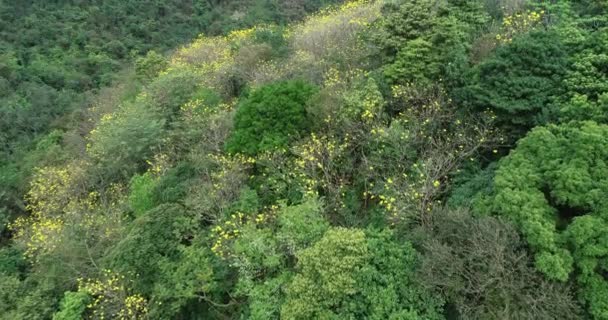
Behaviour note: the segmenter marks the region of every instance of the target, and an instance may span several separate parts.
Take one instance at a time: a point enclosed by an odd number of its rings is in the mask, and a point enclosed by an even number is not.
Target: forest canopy
[[[244,1],[125,1],[3,1],[0,9],[0,319],[608,319],[608,59],[608,5],[607,1],[464,0]]]

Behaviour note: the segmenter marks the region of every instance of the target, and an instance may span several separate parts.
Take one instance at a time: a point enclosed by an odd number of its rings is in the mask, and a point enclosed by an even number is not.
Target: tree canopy
[[[548,319],[608,319],[608,169],[608,4],[604,1],[486,0],[482,1],[388,0],[87,1],[29,1],[0,1],[0,319]]]

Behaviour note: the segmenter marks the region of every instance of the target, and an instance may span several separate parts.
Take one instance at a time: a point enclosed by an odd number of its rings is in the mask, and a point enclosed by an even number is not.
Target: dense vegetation
[[[337,1],[325,0],[277,2],[266,0],[212,1],[158,1],[116,0],[104,1],[82,0],[77,1],[15,0],[2,0],[0,4],[0,184],[6,187],[0,193],[0,220],[5,222],[11,212],[23,211],[24,205],[21,201],[33,169],[44,161],[45,146],[56,140],[57,134],[46,136],[55,129],[62,131],[74,128],[84,115],[80,114],[84,107],[93,104],[100,88],[106,87],[117,81],[129,85],[117,94],[125,95],[134,94],[138,90],[129,67],[135,60],[138,80],[146,81],[156,76],[163,67],[163,53],[191,40],[201,33],[216,35],[257,24],[272,23],[283,26],[290,21],[302,19],[307,13]]]
[[[331,1],[260,1],[221,2],[158,1],[147,5],[137,1],[6,1],[1,3],[0,111],[2,238],[0,249],[0,319],[604,319],[608,319],[608,83],[608,1],[478,0],[351,1],[308,14]],[[167,52],[201,31],[207,31],[188,44]]]

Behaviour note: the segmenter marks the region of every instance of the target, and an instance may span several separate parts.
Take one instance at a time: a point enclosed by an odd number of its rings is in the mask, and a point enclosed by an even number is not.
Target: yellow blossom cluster
[[[247,215],[241,212],[236,212],[230,215],[228,219],[218,224],[211,229],[213,242],[211,249],[213,253],[222,258],[227,258],[231,257],[230,248],[231,243],[240,236],[243,226],[247,224],[262,225],[271,221],[275,218],[279,209],[279,205],[272,205],[265,208],[259,213],[254,215]]]
[[[220,108],[211,107],[205,103],[204,99],[192,99],[180,107],[180,109],[182,116],[188,118],[192,118],[198,116],[207,116],[215,112],[219,109],[231,109],[234,104],[224,104],[220,105]]]
[[[260,26],[255,26],[245,29],[233,30],[227,35],[226,39],[234,44],[232,45],[237,45],[237,46],[242,42],[252,39],[252,36],[257,32],[265,30],[268,27]]]
[[[94,152],[91,142],[96,139],[94,138],[101,134],[100,129],[102,127],[111,125],[113,121],[120,121],[116,119],[120,117],[116,112],[107,113],[103,114],[94,128],[90,131],[88,136],[88,140],[86,144],[86,148],[87,152]],[[138,97],[142,95],[140,94]]]
[[[472,118],[465,119],[455,113],[452,102],[443,89],[438,89],[414,107],[406,107],[396,118],[393,123],[402,125],[407,128],[407,134],[403,137],[411,139],[414,144],[441,147],[446,151],[451,150],[456,153],[451,155],[457,157],[469,152],[472,148],[476,148],[493,140],[498,133],[492,127],[497,116],[489,108]],[[416,89],[410,86],[400,86],[392,87],[393,97],[405,102],[416,99]],[[424,148],[428,150],[433,148]]]
[[[361,119],[366,123],[371,123],[378,115],[378,114],[382,112],[383,101],[380,96],[380,100],[377,96],[371,95],[365,95],[361,103],[362,108]]]
[[[102,193],[95,191],[85,192],[85,187],[79,184],[80,177],[86,169],[86,163],[76,162],[67,167],[45,167],[36,169],[28,192],[25,197],[30,215],[20,217],[8,225],[9,229],[14,232],[14,240],[25,247],[25,256],[32,261],[36,261],[40,255],[48,253],[58,247],[63,238],[63,230],[67,226],[91,229],[101,228],[99,236],[109,238],[119,231],[122,223],[121,206],[120,198],[124,193],[124,188],[115,184],[110,185],[107,191]],[[104,212],[100,215],[102,208]]]
[[[70,200],[72,184],[74,179],[70,172],[67,168],[59,167],[45,167],[35,169],[33,181],[30,184],[30,188],[25,197],[27,204],[26,208],[35,216],[39,216],[60,213]]]
[[[170,62],[168,69],[161,73],[161,76],[183,67],[194,68],[207,72],[211,72],[217,70],[223,65],[232,61],[232,53],[230,41],[227,37],[207,37],[201,34],[195,41],[177,51],[173,56]]]
[[[448,181],[446,176],[465,162],[474,157],[480,149],[485,148],[496,142],[497,134],[493,126],[495,116],[490,110],[473,116],[456,116],[452,103],[443,89],[437,88],[421,91],[413,85],[399,85],[392,88],[393,97],[403,108],[387,127],[379,122],[370,128],[370,141],[374,150],[367,160],[372,163],[369,167],[369,177],[373,177],[369,187],[363,194],[364,198],[375,201],[388,212],[392,222],[402,221],[417,217],[423,219],[436,203],[438,198]],[[416,153],[417,163],[409,163],[412,153]]]
[[[124,308],[121,309],[118,314],[118,319],[124,320],[131,319],[142,319],[147,318],[146,316],[148,312],[147,307],[147,302],[145,298],[138,294],[134,294],[136,295],[131,295],[126,297],[124,301]]]
[[[147,300],[139,294],[135,293],[131,293],[127,286],[128,282],[125,276],[106,268],[103,272],[102,279],[78,279],[78,290],[86,293],[94,299],[85,307],[92,312],[93,318],[102,319],[115,319],[126,320],[145,319],[148,313]]]
[[[376,201],[380,206],[386,210],[388,219],[392,225],[402,222],[408,222],[419,217],[420,213],[430,212],[437,202],[433,197],[441,187],[441,182],[438,180],[434,180],[429,184],[429,180],[425,163],[414,163],[409,169],[402,172],[401,174],[382,179],[376,186],[373,182],[369,184],[370,190],[364,191],[363,197],[372,201]]]
[[[15,230],[15,240],[24,241],[26,248],[24,254],[27,258],[36,261],[36,259],[39,254],[51,252],[53,250],[60,244],[60,235],[64,227],[64,223],[62,219],[53,217],[41,217],[37,218],[31,217],[18,217],[13,223],[9,224],[9,229]]]
[[[511,42],[516,35],[527,32],[535,28],[541,21],[544,14],[544,10],[538,11],[532,11],[528,10],[526,11],[517,13],[504,17],[502,24],[502,31],[496,35],[496,40],[500,43],[507,43]]]
[[[99,208],[100,196],[99,192],[95,191],[87,193],[87,195],[81,198],[76,198],[69,202],[66,206],[64,210],[63,216],[70,219],[78,215],[81,219],[81,223],[88,228],[92,227],[98,223],[98,219],[105,218],[96,214],[95,210]]]
[[[152,159],[146,160],[146,162],[149,166],[148,170],[153,176],[158,177],[162,176],[171,166],[171,160],[167,154],[163,153],[159,153],[154,155]]]
[[[232,81],[231,83],[230,76],[237,64],[243,75],[247,73],[247,79],[256,78],[259,74],[258,70],[263,61],[262,56],[253,59],[257,61],[249,66],[245,64],[241,58],[243,48],[246,55],[251,53],[254,47],[253,39],[256,33],[271,28],[267,26],[256,26],[248,29],[238,30],[233,31],[226,36],[221,36],[209,37],[201,34],[197,39],[188,45],[178,50],[173,56],[167,69],[161,73],[161,77],[171,73],[186,70],[201,75],[202,86],[213,89],[226,96],[230,96]],[[271,80],[277,79],[273,75]]]
[[[107,113],[103,115],[102,116],[100,121],[103,123],[103,122],[107,122],[111,121],[114,117],[114,113]]]
[[[124,223],[127,218],[123,213],[126,205],[126,199],[124,196],[127,192],[127,188],[124,184],[113,183],[102,193],[95,191],[89,193],[85,196],[71,201],[65,209],[66,219],[70,219],[70,222],[86,228],[90,232],[96,231],[98,240],[106,240],[115,239],[122,231]]]
[[[230,218],[222,223],[219,224],[212,228],[213,245],[211,249],[213,253],[220,257],[225,258],[229,257],[230,253],[229,251],[228,244],[238,237],[241,231],[242,227],[245,223],[245,215],[240,212],[236,212],[231,214]]]
[[[373,21],[380,17],[380,1],[350,1],[341,6],[329,8],[307,18],[304,22],[294,25],[285,32],[284,37],[289,43],[289,47],[293,50],[291,55],[283,61],[278,62],[279,67],[282,71],[276,74],[298,74],[302,77],[316,83],[322,82],[326,71],[336,65],[335,61],[340,60],[340,69],[347,70],[359,67],[366,56],[368,50],[358,38],[362,31],[366,29]]]
[[[297,169],[297,177],[304,189],[304,195],[307,197],[314,197],[318,196],[318,189],[322,188],[326,189],[333,188],[340,185],[340,178],[335,176],[336,167],[339,166],[340,159],[345,156],[351,142],[351,138],[348,133],[344,138],[339,141],[326,135],[319,135],[312,133],[309,139],[293,148],[293,152],[296,156],[295,165]]]
[[[172,148],[181,149],[183,145],[196,145],[201,147],[197,152],[204,154],[211,154],[223,152],[225,141],[231,133],[233,115],[237,99],[225,100],[217,105],[212,106],[203,99],[193,99],[180,107],[180,125],[184,128],[180,135],[173,137],[178,139],[176,142],[169,144]]]
[[[229,187],[231,178],[232,180],[235,174],[242,173],[256,163],[256,159],[253,157],[240,154],[231,155],[217,154],[210,154],[209,156],[215,163],[217,170],[211,173],[211,179],[213,183],[213,189],[217,192],[221,192],[225,187]]]
[[[36,169],[28,192],[25,197],[27,203],[26,208],[30,211],[30,215],[26,217],[20,217],[7,226],[15,233],[14,238],[18,241],[22,242],[26,245],[25,256],[33,260],[38,254],[50,252],[57,247],[59,241],[59,236],[63,230],[64,222],[61,215],[71,199],[72,195],[72,186],[74,177],[68,169],[59,167],[45,167]]]
[[[340,6],[328,8],[310,16],[306,21],[301,24],[296,25],[287,31],[286,37],[291,40],[292,44],[296,50],[304,50],[310,52],[316,57],[327,57],[328,53],[337,51],[341,48],[346,49],[351,46],[353,37],[361,30],[380,17],[380,11],[381,5],[380,1],[358,0],[354,1],[350,1]]]
[[[369,78],[365,72],[363,76],[354,80],[351,87],[343,95],[344,105],[340,113],[347,115],[349,119],[362,123],[368,126],[380,120],[384,111],[385,102],[377,84],[373,78]]]
[[[380,16],[381,1],[357,0],[348,2],[341,6],[332,7],[310,17],[304,22],[294,25],[283,34],[291,51],[289,57],[271,60],[268,56],[268,46],[254,42],[255,35],[264,30],[276,31],[270,26],[257,26],[247,29],[233,31],[226,36],[212,37],[201,35],[190,44],[179,49],[170,60],[169,67],[160,74],[161,77],[185,70],[200,75],[201,85],[215,90],[225,96],[230,96],[234,84],[231,79],[238,64],[239,76],[244,78],[254,88],[269,82],[284,78],[288,75],[296,74],[317,83],[322,81],[323,75],[336,58],[343,61],[343,70],[355,69],[367,52],[356,38],[361,32]]]
[[[362,69],[357,68],[345,70],[341,70],[333,66],[326,71],[324,75],[323,86],[328,89],[334,90],[342,90],[346,89],[352,82],[358,79],[362,79],[369,74]]]

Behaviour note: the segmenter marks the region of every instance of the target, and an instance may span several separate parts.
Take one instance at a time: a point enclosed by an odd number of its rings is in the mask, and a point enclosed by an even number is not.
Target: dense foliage
[[[515,150],[502,161],[494,180],[495,194],[484,201],[489,208],[479,208],[506,216],[512,219],[535,250],[537,268],[550,278],[566,281],[573,272],[574,267],[580,268],[577,277],[582,286],[588,284],[592,287],[585,287],[583,296],[587,299],[593,314],[599,317],[608,311],[600,299],[608,293],[608,281],[601,276],[607,270],[601,261],[606,258],[608,248],[602,241],[601,228],[605,226],[606,208],[604,196],[608,191],[608,180],[606,176],[608,157],[606,152],[608,127],[589,121],[580,123],[573,122],[566,124],[535,128],[524,138],[520,140]]]
[[[27,183],[34,167],[44,165],[41,158],[48,158],[46,150],[35,147],[52,130],[75,126],[74,121],[82,121],[83,117],[79,114],[85,106],[92,104],[99,89],[117,82],[129,84],[127,91],[135,90],[139,82],[148,83],[166,64],[166,59],[159,52],[165,52],[185,43],[200,33],[215,35],[258,24],[273,23],[283,26],[290,21],[302,19],[306,14],[337,1],[325,0],[280,2],[265,0],[214,1],[161,1],[145,2],[133,0],[85,1],[8,0],[0,2],[0,184],[3,190],[0,194],[0,217],[4,219],[13,213],[24,213],[20,199],[27,188]],[[129,66],[135,60],[135,76]],[[114,93],[120,96],[132,92]]]
[[[252,92],[250,96],[239,105],[234,120],[234,132],[226,144],[228,152],[236,153],[238,152],[253,155],[259,152],[288,147],[289,142],[308,129],[310,120],[307,116],[305,106],[308,100],[314,92],[314,88],[304,82],[289,82],[267,85]]]
[[[0,319],[608,319],[608,90],[608,5],[605,1],[465,0],[358,0],[320,9],[333,1],[5,1],[0,3],[0,267]]]

